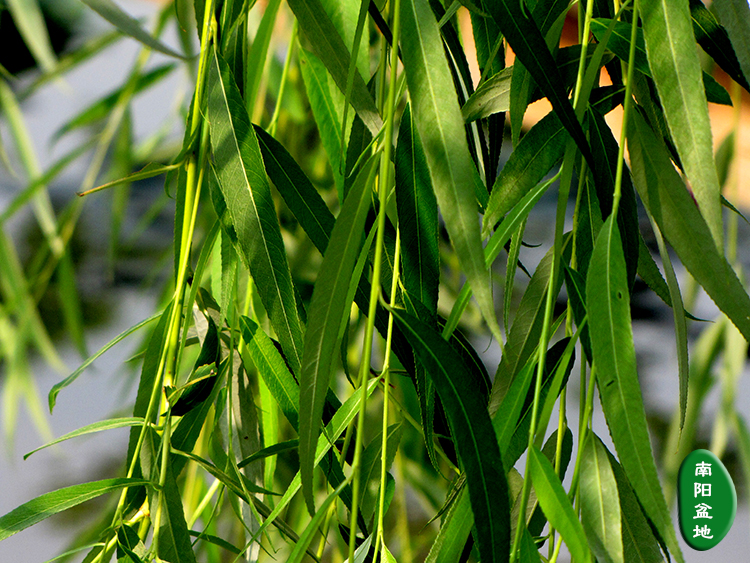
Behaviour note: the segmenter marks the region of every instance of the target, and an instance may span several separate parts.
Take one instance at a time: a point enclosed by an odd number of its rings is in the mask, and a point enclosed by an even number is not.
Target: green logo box
[[[726,536],[734,521],[737,505],[736,491],[731,477],[723,464],[712,452],[699,448],[687,455],[681,465],[678,477],[678,506],[680,531],[687,544],[695,550],[703,551],[713,548]]]

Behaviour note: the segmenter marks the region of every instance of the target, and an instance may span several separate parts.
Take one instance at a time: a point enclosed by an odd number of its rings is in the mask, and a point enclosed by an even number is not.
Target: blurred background
[[[163,176],[80,198],[75,195],[81,189],[126,175],[150,162],[168,162],[181,147],[183,115],[193,87],[188,65],[174,64],[175,59],[154,52],[144,64],[137,92],[123,116],[128,125],[105,154],[101,169],[96,169],[96,139],[106,133],[106,117],[142,55],[138,42],[112,34],[113,27],[77,0],[40,0],[52,47],[60,62],[82,45],[97,45],[95,55],[71,65],[70,70],[43,81],[39,66],[15,26],[5,1],[0,0],[0,63],[19,104],[35,160],[17,150],[12,114],[5,103],[0,128],[5,166],[0,167],[0,225],[4,234],[1,270],[17,266],[24,272],[37,272],[44,282],[29,288],[58,357],[52,361],[36,350],[27,355],[5,349],[0,374],[2,425],[0,436],[0,515],[42,493],[68,485],[119,475],[128,431],[118,430],[70,441],[23,460],[23,455],[53,438],[100,419],[128,415],[135,392],[144,333],[135,333],[97,359],[75,384],[61,392],[52,416],[46,398],[50,388],[77,368],[83,360],[118,335],[153,314],[172,269],[173,200],[165,193]],[[738,445],[724,417],[728,400],[745,420],[750,420],[750,383],[746,371],[747,344],[741,340],[728,341],[724,355],[717,358],[707,380],[706,399],[699,412],[694,447],[720,446],[740,497],[737,519],[727,538],[711,552],[695,552],[683,544],[686,562],[741,561],[750,550],[747,480],[738,462]],[[676,451],[667,444],[678,397],[677,364],[671,311],[643,283],[633,300],[634,335],[646,408],[649,413],[655,452],[662,460],[666,487],[673,478]],[[74,534],[91,524],[87,503],[0,542],[0,561],[43,562],[64,552]],[[750,162],[750,99],[744,91],[733,107],[710,104],[716,148],[734,130],[734,160],[728,170],[726,197],[742,211],[750,208],[750,178],[742,174]],[[48,204],[58,218],[81,214],[71,235],[72,282],[63,276],[44,276],[46,256],[38,251],[46,235],[39,219]],[[531,214],[524,240],[539,247],[522,249],[521,260],[535,266],[551,244],[555,197],[552,189],[548,200]],[[48,185],[49,199],[27,196],[28,204],[18,207],[18,198],[28,188],[29,167],[44,171],[69,162]],[[160,3],[141,0],[119,0],[117,4],[150,29],[159,25]],[[284,64],[292,18],[288,14],[279,18],[272,43],[276,67]],[[746,269],[750,263],[750,226],[737,220],[737,260]],[[286,119],[299,121],[302,131],[312,119],[305,99],[292,95]],[[703,293],[696,293],[691,311],[697,318],[715,320],[719,311]],[[162,32],[161,41],[179,52],[184,46],[173,17]],[[530,127],[551,109],[544,99],[530,106],[523,127]],[[577,14],[573,8],[564,29],[563,44],[577,43]],[[698,340],[712,323],[692,322],[691,327],[691,361]],[[464,41],[472,42],[468,12],[462,8],[457,14]],[[0,338],[6,343],[14,328],[2,312]],[[674,258],[682,288],[688,294],[692,283]],[[485,356],[491,374],[500,358],[494,346]],[[599,436],[609,436],[600,409],[594,423]],[[607,118],[616,135],[620,128],[620,116],[615,111]],[[731,92],[730,80],[719,70],[708,69]],[[577,410],[577,393],[572,383],[568,408]],[[10,303],[6,287],[1,308],[6,311],[20,303]],[[471,60],[475,81],[480,77],[475,62]],[[259,15],[265,2],[259,1],[253,13]],[[102,99],[97,115],[89,109]],[[320,158],[320,153],[310,148],[311,158]],[[272,94],[279,85],[265,85]],[[643,230],[650,230],[644,215]],[[75,293],[76,307],[69,307]]]

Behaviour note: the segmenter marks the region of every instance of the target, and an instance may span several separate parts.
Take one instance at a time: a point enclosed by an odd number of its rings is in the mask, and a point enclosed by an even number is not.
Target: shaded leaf
[[[489,3],[485,6],[490,13],[519,60],[525,67],[550,101],[564,127],[568,131],[587,160],[591,160],[590,150],[582,128],[567,97],[561,77],[554,60],[536,23],[527,16],[519,2],[511,0],[498,0]]]
[[[159,530],[157,552],[159,557],[171,563],[190,563],[196,561],[183,511],[181,495],[171,468],[167,466],[165,482],[163,488],[163,502],[162,506],[163,512]]]
[[[649,64],[672,138],[686,174],[692,185],[693,193],[718,249],[723,249],[723,238],[720,195],[720,189],[713,159],[712,137],[704,90],[694,86],[700,83],[701,70],[696,49],[688,3],[661,1],[645,2],[640,9]]]
[[[300,467],[304,493],[310,512],[314,512],[312,483],[315,447],[320,429],[325,397],[328,392],[332,368],[342,320],[349,312],[351,303],[347,301],[349,285],[362,242],[365,219],[371,204],[369,189],[372,183],[377,160],[374,156],[360,173],[358,178],[348,195],[335,225],[316,281],[310,306],[310,316],[304,343],[304,351],[300,376]]]
[[[445,408],[457,451],[467,476],[467,482],[477,533],[477,541],[482,558],[491,561],[508,561],[510,546],[510,507],[508,503],[508,489],[497,439],[485,406],[479,398],[477,391],[472,385],[462,360],[436,331],[403,311],[393,310],[394,317],[415,349],[415,353],[425,365]]]
[[[640,501],[649,517],[677,560],[682,562],[682,556],[658,478],[650,442],[640,385],[638,380],[630,314],[630,299],[619,232],[616,222],[611,215],[604,223],[596,243],[589,268],[586,285],[587,310],[600,398],[613,441]]]
[[[711,5],[719,20],[725,28],[731,42],[732,47],[737,57],[739,66],[747,85],[747,77],[750,76],[750,6],[741,2],[722,0],[715,0]]]
[[[747,339],[750,339],[750,299],[727,260],[717,250],[710,237],[710,231],[684,184],[672,165],[665,147],[657,138],[638,112],[634,112],[631,131],[628,146],[636,187],[642,200],[659,227],[663,235],[675,250],[686,268]]]

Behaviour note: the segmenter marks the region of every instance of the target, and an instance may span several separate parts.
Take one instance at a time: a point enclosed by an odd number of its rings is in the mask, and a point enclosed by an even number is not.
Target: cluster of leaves
[[[285,560],[413,561],[423,551],[430,562],[556,561],[563,541],[575,561],[683,561],[652,450],[636,365],[629,300],[638,275],[674,310],[680,396],[665,463],[668,478],[692,442],[714,365],[724,349],[724,407],[712,445],[721,453],[733,428],[746,460],[750,459],[750,436],[732,403],[750,332],[750,302],[735,263],[736,230],[729,230],[729,261],[724,253],[723,188],[734,150],[731,136],[714,159],[707,103],[738,103],[740,87],[750,91],[750,8],[744,3],[715,0],[711,12],[700,2],[579,2],[580,44],[559,48],[569,0],[488,0],[288,1],[180,0],[164,9],[152,35],[110,0],[83,0],[118,29],[58,61],[35,36],[40,21],[16,7],[14,12],[48,80],[97,52],[122,33],[144,44],[126,85],[73,119],[61,132],[105,121],[101,133],[44,173],[36,166],[14,92],[3,79],[0,97],[30,184],[2,214],[3,221],[31,200],[47,241],[38,271],[22,272],[10,241],[0,240],[3,354],[8,368],[5,398],[34,393],[23,350],[33,342],[52,364],[57,357],[36,310],[35,296],[55,272],[65,292],[67,322],[85,350],[68,241],[82,206],[79,199],[56,218],[44,187],[63,167],[95,145],[93,160],[81,191],[88,193],[163,174],[175,201],[174,271],[162,311],[119,336],[51,390],[49,404],[105,351],[135,331],[155,323],[147,342],[132,417],[95,422],[53,442],[119,427],[131,427],[123,476],[49,492],[0,517],[0,540],[65,509],[114,490],[121,492],[93,531],[73,545],[90,562],[110,561]],[[110,145],[125,145],[132,169],[128,107],[133,96],[171,71],[173,65],[144,70],[151,49],[182,59],[196,81],[181,147],[163,161],[93,189]],[[559,187],[553,246],[535,268],[514,311],[513,298],[526,219],[552,184]],[[667,243],[723,313],[703,335],[687,365],[687,311],[670,260]],[[466,333],[479,334],[483,324],[503,349],[493,378]],[[565,396],[577,350],[581,392],[577,437],[568,429]],[[406,509],[406,489],[421,499],[438,521],[417,536]],[[457,20],[468,12],[481,78],[475,87]],[[664,270],[663,277],[638,228],[639,198],[654,229]],[[617,458],[590,428],[597,389]],[[521,122],[530,103],[544,96],[554,109],[521,137]],[[733,97],[701,67],[695,43],[733,80]],[[507,252],[502,308],[494,305],[491,271],[503,249]],[[184,57],[159,41],[160,31],[176,16]],[[623,126],[618,140],[603,116],[622,106]],[[513,150],[503,167],[499,159],[508,117]],[[576,181],[573,229],[563,231],[572,183]],[[288,43],[283,64],[272,55],[278,37]],[[563,313],[554,308],[565,284],[567,298]],[[555,404],[560,412],[557,428],[549,428]],[[514,65],[506,67],[506,46],[516,54]],[[191,58],[197,29],[200,54]],[[525,452],[523,475],[515,467]]]

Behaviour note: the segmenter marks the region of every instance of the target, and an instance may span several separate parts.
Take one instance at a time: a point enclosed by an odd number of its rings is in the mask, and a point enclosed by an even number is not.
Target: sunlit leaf
[[[437,24],[425,0],[411,0],[402,6],[403,33],[402,38],[402,52],[416,127],[422,142],[436,197],[457,255],[477,299],[482,314],[496,338],[500,340],[500,331],[495,317],[489,283],[489,276],[485,266],[478,221],[475,191],[481,181],[471,159],[465,139],[463,121],[445,56],[440,40]]]
[[[220,185],[234,228],[241,257],[255,279],[264,281],[257,284],[261,299],[294,372],[299,373],[302,357],[302,325],[298,314],[288,262],[258,142],[234,80],[226,64],[214,49],[210,67],[211,86],[208,104],[212,146]]]
[[[5,539],[24,529],[37,523],[53,515],[109,492],[115,491],[127,487],[147,485],[148,481],[137,479],[116,478],[92,482],[68,487],[44,494],[18,507],[0,518],[0,541]]]

